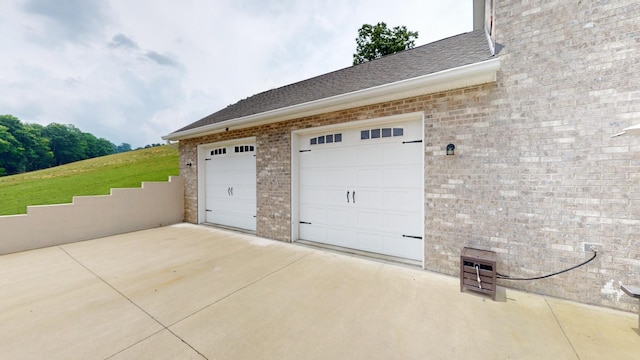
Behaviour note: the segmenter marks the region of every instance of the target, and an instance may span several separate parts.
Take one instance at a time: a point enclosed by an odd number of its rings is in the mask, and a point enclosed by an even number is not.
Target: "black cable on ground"
[[[508,275],[501,274],[496,272],[496,277],[501,279],[510,280],[535,280],[542,279],[557,275],[577,268],[587,264],[588,263],[595,259],[597,255],[597,251],[593,250],[593,256],[589,259],[584,262],[564,270],[550,274],[542,276],[535,277],[529,278],[520,278],[512,277]]]

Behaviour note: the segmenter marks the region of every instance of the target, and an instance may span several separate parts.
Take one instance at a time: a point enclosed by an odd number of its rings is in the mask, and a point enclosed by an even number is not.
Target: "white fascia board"
[[[179,140],[202,136],[224,131],[228,128],[238,129],[293,119],[303,117],[363,106],[460,88],[494,82],[500,65],[500,58],[492,58],[492,59],[439,72],[344,94],[256,114],[220,122],[163,136],[163,140]]]
[[[638,124],[630,127],[628,127],[622,130],[627,134],[634,135],[639,135],[640,133],[640,124]]]
[[[636,124],[636,125],[631,126],[623,129],[623,131],[619,133],[615,134],[611,136],[613,138],[624,135],[640,135],[640,124]]]

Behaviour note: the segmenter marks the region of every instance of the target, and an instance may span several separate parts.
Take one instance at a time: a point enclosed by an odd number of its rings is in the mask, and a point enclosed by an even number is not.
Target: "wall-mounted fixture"
[[[446,155],[454,155],[455,145],[453,144],[448,144],[446,148]]]
[[[186,166],[191,167],[192,166],[192,162],[188,162],[187,164],[186,162]]]

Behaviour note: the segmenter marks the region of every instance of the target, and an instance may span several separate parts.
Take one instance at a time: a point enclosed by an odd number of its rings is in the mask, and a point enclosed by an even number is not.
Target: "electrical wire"
[[[547,278],[553,276],[564,273],[582,266],[587,264],[595,259],[597,255],[597,251],[593,249],[593,256],[589,259],[579,264],[569,268],[550,274],[542,276],[535,277],[529,278],[521,278],[513,277],[496,272],[496,277],[501,279],[510,280],[535,280]]]

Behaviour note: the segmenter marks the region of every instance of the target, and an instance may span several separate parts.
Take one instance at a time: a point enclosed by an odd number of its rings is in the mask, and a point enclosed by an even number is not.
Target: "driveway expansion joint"
[[[208,358],[175,333],[156,318],[116,288],[105,279],[96,273],[68,252],[61,246],[57,247],[64,252],[70,258],[94,276],[113,290],[153,320],[163,328],[160,330],[118,351],[107,358],[107,359],[111,358],[128,349],[156,335],[164,330],[166,330],[185,344],[202,357],[202,358],[206,359]]]
[[[574,346],[564,329],[558,318],[551,305],[548,301],[546,297],[545,296],[544,300],[546,304],[549,309],[562,333],[576,356],[577,359],[580,360],[580,357],[576,350]]]

